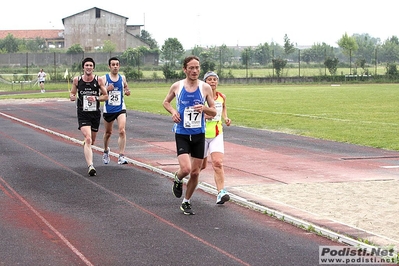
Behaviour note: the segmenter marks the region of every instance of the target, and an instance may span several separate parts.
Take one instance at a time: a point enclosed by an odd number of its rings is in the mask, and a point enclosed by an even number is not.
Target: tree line
[[[346,32],[337,42],[338,47],[334,47],[325,43],[316,43],[309,47],[299,47],[285,34],[283,38],[283,45],[273,42],[260,44],[256,46],[242,47],[229,47],[225,45],[206,47],[196,46],[192,49],[186,50],[177,38],[167,38],[163,45],[159,46],[148,31],[142,30],[139,37],[149,45],[126,49],[121,56],[128,69],[129,74],[134,78],[141,78],[140,65],[144,64],[143,59],[146,54],[157,54],[159,58],[159,64],[166,78],[176,78],[182,76],[183,72],[175,71],[181,69],[181,61],[186,55],[191,54],[199,56],[202,62],[203,71],[218,70],[221,76],[228,76],[230,73],[223,73],[223,68],[243,68],[272,67],[278,77],[289,64],[304,64],[308,67],[317,67],[321,65],[327,68],[331,76],[335,75],[339,66],[349,66],[353,75],[367,75],[372,74],[371,67],[384,64],[389,75],[398,75],[396,64],[399,58],[399,40],[397,36],[393,36],[383,41],[368,34],[354,34],[350,37]],[[0,53],[37,52],[47,52],[84,53],[83,49],[78,43],[67,49],[45,47],[45,39],[38,37],[32,40],[18,39],[10,34],[3,39],[0,39]],[[107,53],[115,51],[116,45],[107,39],[98,51]]]

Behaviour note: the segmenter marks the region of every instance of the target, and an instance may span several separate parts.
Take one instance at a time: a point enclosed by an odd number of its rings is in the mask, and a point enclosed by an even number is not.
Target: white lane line
[[[399,165],[393,165],[391,166],[381,166],[381,168],[391,169],[395,168],[399,168]]]
[[[33,212],[43,223],[61,239],[72,251],[74,253],[85,263],[85,265],[91,266],[93,265],[78,249],[69,242],[67,238],[54,227],[35,209],[20,195],[2,178],[0,176],[0,181],[11,191],[18,200],[27,206],[29,210]]]
[[[286,214],[250,201],[237,195],[230,193],[231,200],[237,203],[263,213],[272,213],[276,218],[287,222],[302,228],[308,228],[311,226],[320,234],[328,237],[342,243],[353,246],[369,248],[373,247],[350,236],[344,235],[316,225],[304,220]],[[60,133],[39,126],[6,114],[0,112],[0,114],[9,118],[53,134],[71,141],[77,143],[81,144],[81,141]],[[173,173],[170,173],[156,167],[143,163],[128,158],[128,161],[133,164],[153,171],[157,173],[168,177],[172,179],[174,178]],[[216,195],[217,191],[215,187],[204,182],[199,182],[198,188],[211,194]],[[102,149],[96,146],[91,146],[95,149],[102,151]],[[374,236],[375,234],[362,230],[366,233]],[[187,182],[186,177],[183,182]],[[341,222],[333,221],[342,224]]]

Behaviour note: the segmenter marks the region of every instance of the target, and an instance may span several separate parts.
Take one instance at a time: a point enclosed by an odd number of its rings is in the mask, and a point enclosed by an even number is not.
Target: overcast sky
[[[93,7],[97,7],[128,18],[127,25],[144,25],[143,29],[149,32],[161,48],[167,38],[177,38],[187,50],[197,45],[204,46],[219,46],[224,44],[228,46],[256,46],[260,44],[274,42],[282,45],[286,33],[291,42],[300,46],[324,42],[333,46],[337,46],[337,42],[346,31],[347,35],[368,33],[371,37],[380,38],[382,42],[394,35],[399,37],[398,17],[395,1],[382,0],[376,1],[344,0],[327,1],[315,0],[303,0],[267,1],[257,0],[235,1],[213,0],[191,1],[174,0],[168,1],[163,0],[137,1],[79,1],[75,0],[61,1],[48,0],[32,1],[13,1],[4,2],[5,8],[0,17],[0,30],[23,29],[63,29],[62,19]]]

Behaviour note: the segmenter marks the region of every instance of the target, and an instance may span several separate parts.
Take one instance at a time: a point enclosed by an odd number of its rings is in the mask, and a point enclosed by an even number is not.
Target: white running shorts
[[[213,138],[206,138],[205,140],[205,144],[204,157],[206,157],[210,154],[214,152],[217,152],[224,153],[224,142],[223,133]]]

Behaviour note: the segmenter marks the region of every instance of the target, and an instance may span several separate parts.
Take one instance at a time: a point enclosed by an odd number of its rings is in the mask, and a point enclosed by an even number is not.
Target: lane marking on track
[[[391,156],[371,156],[355,157],[345,157],[339,158],[342,160],[369,160],[386,159],[394,159],[399,158],[399,155],[393,155]]]
[[[4,194],[8,196],[8,197],[12,199],[13,198],[14,198],[12,194],[8,191],[7,190],[4,186],[0,184],[0,190],[4,192]],[[0,177],[1,179],[1,175]]]
[[[95,182],[91,180],[86,178],[87,180],[100,189],[110,194],[129,205],[153,217],[163,223],[173,228],[174,229],[179,231],[194,239],[203,244],[213,249],[231,259],[243,265],[249,266],[249,264],[243,261],[239,258],[228,252],[214,245],[202,238],[197,236],[194,234],[182,228],[168,220],[145,208],[131,201],[125,197],[110,190]]]
[[[61,133],[56,132],[47,128],[42,127],[37,125],[18,118],[8,115],[4,113],[0,112],[0,116],[1,115],[8,118],[30,126],[32,127],[46,132],[60,137],[66,139],[70,141],[78,144],[82,144],[82,141],[66,135]],[[153,171],[168,177],[173,178],[173,174],[158,168],[150,166],[147,164],[128,158],[127,157],[128,162],[133,164]],[[93,149],[99,151],[103,152],[103,148],[93,145],[92,146]],[[111,151],[110,154],[117,158],[120,155]]]
[[[367,248],[372,248],[372,246],[351,237],[311,223],[296,217],[275,210],[251,201],[237,195],[230,194],[231,200],[237,203],[250,208],[256,211],[264,213],[272,213],[276,218],[300,227],[305,228],[313,227],[318,233],[326,237],[328,237],[342,243],[352,246]],[[0,114],[11,119],[19,122],[58,136],[69,140],[75,143],[81,144],[82,141],[48,129],[0,112]],[[173,173],[171,173],[144,163],[127,158],[130,163],[144,168],[173,179],[174,177]],[[197,187],[210,194],[217,195],[216,187],[212,185],[202,182],[200,182]],[[103,151],[103,149],[93,145],[93,149],[100,151]],[[80,176],[80,174],[64,166],[68,170],[75,173]],[[369,232],[361,230],[370,235],[376,235]],[[99,186],[88,178],[84,177],[87,180]],[[340,224],[342,224],[341,222],[333,221]],[[183,182],[187,182],[186,177]],[[387,238],[382,236],[378,237]]]
[[[251,265],[246,262],[226,251],[214,245],[202,238],[184,229],[160,216],[129,200],[125,197],[110,190],[104,187],[90,179],[71,169],[67,166],[59,162],[54,161],[53,159],[26,145],[25,147],[39,154],[48,160],[73,173],[77,176],[81,177],[101,190],[119,199],[129,205],[140,210],[141,211],[150,215],[165,224],[183,233],[199,242],[213,249],[231,259],[243,265],[247,266]],[[37,211],[12,188],[5,180],[0,177],[0,182],[3,182],[8,189],[23,203],[41,220],[77,255],[84,261],[86,265],[94,265],[77,249],[55,228]],[[70,140],[81,145],[81,141],[36,125],[11,116],[5,115],[6,116],[17,121],[53,134]],[[166,173],[172,177],[174,176],[170,173],[142,163],[138,162],[137,163],[148,169],[152,169],[159,173]],[[136,164],[134,160],[129,159],[128,161],[134,164]],[[98,150],[102,150],[103,149],[93,146]],[[4,115],[1,111],[0,115]]]
[[[85,264],[89,266],[94,266],[78,249],[69,242],[67,238],[54,227],[35,209],[20,195],[1,177],[0,178],[0,182],[2,182],[8,190],[12,192],[12,194],[30,210],[53,232],[70,248],[72,252],[76,254]]]

